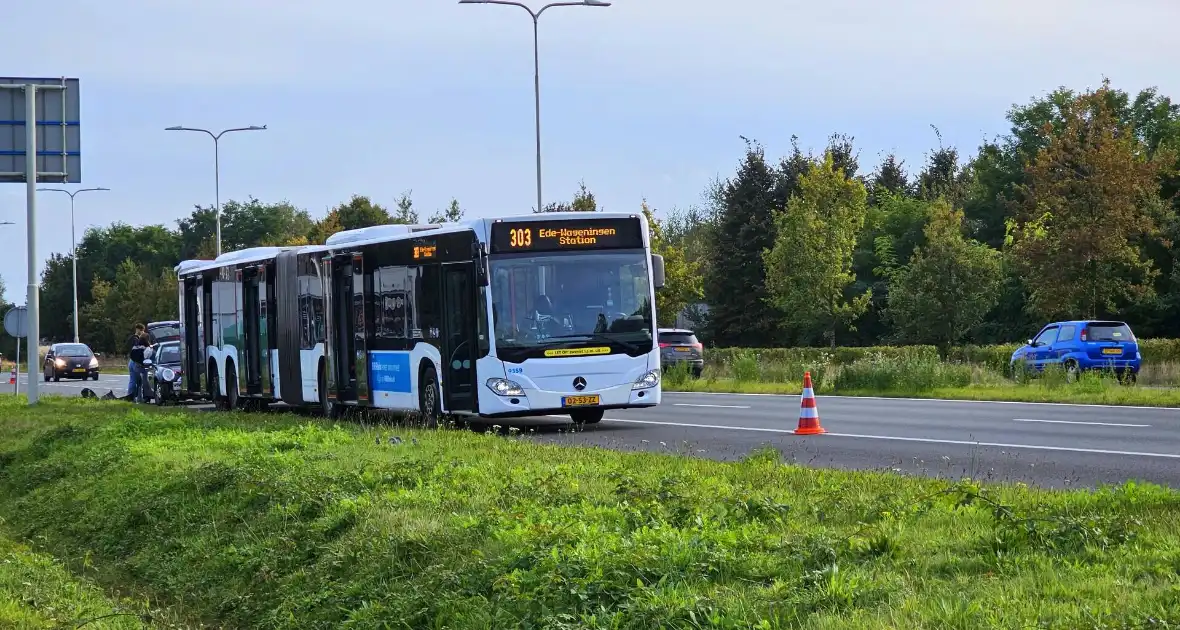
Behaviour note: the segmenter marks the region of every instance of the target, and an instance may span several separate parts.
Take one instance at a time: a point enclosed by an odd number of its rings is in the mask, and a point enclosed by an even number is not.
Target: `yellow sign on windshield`
[[[561,357],[584,356],[602,355],[610,353],[610,347],[593,347],[589,348],[577,348],[549,349],[544,352],[544,357]]]

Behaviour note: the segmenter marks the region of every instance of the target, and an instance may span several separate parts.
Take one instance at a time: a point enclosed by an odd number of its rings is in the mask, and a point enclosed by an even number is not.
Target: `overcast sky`
[[[106,186],[113,192],[78,195],[79,228],[116,222],[169,224],[214,199],[212,142],[203,135],[162,131],[172,125],[214,128],[267,124],[269,131],[226,135],[221,142],[222,199],[288,200],[318,215],[355,192],[389,205],[408,189],[423,217],[456,196],[470,216],[528,212],[535,203],[531,20],[520,8],[427,0],[39,0],[6,3],[0,33],[7,55],[2,73],[17,76],[68,76],[81,78],[83,186]],[[773,158],[786,153],[793,133],[805,148],[821,149],[832,131],[855,135],[865,172],[886,152],[897,152],[914,171],[937,141],[929,125],[937,125],[945,141],[969,155],[982,139],[1006,131],[1005,110],[1061,85],[1084,89],[1109,76],[1117,87],[1133,91],[1152,85],[1180,98],[1180,46],[1175,37],[1180,5],[1172,0],[1067,0],[909,1],[845,0],[618,0],[609,8],[560,7],[542,15],[540,39],[545,202],[569,198],[582,178],[606,209],[636,209],[644,196],[659,210],[697,203],[710,178],[731,175],[745,148],[739,134],[761,141]],[[26,291],[24,186],[0,184],[0,218],[17,224],[0,227],[1,272],[12,301],[23,302]],[[69,250],[68,196],[52,193],[40,195],[38,258]]]

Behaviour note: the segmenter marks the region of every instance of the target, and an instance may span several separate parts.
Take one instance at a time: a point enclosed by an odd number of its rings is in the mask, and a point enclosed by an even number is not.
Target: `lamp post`
[[[77,264],[76,243],[74,202],[75,196],[80,193],[90,191],[109,191],[110,189],[102,187],[80,189],[72,192],[64,189],[52,188],[38,188],[37,191],[49,191],[65,193],[70,196],[71,230],[71,253],[73,272],[73,321],[74,343],[80,343],[79,328],[79,310]]]
[[[179,126],[167,127],[165,131],[184,131],[201,132],[207,134],[213,139],[215,148],[215,201],[216,231],[216,255],[221,256],[221,221],[219,195],[219,140],[221,136],[229,132],[248,131],[258,131],[267,130],[267,125],[253,126],[225,129],[215,134],[211,130]]]
[[[536,132],[537,212],[542,212],[541,140],[540,121],[539,55],[538,30],[539,19],[542,13],[551,7],[574,6],[605,7],[611,6],[611,2],[600,0],[585,0],[574,2],[555,2],[545,5],[535,12],[525,4],[509,0],[459,0],[459,4],[496,4],[520,7],[529,13],[533,20],[534,32],[534,63],[535,73],[534,77],[535,99]]]

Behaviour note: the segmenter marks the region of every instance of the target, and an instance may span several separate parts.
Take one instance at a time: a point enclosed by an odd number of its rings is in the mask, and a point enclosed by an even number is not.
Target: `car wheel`
[[[604,418],[604,409],[586,409],[571,412],[571,418],[573,422],[580,425],[591,424],[597,424]]]
[[[53,375],[53,381],[56,383],[60,382],[61,378],[60,374],[59,374],[55,372]]]
[[[1067,383],[1076,383],[1080,376],[1081,371],[1077,363],[1072,361],[1070,361],[1065,364],[1066,378]]]

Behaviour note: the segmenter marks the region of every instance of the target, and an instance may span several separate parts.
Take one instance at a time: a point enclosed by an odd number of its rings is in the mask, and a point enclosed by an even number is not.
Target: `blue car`
[[[1141,357],[1137,341],[1129,326],[1125,322],[1113,321],[1084,320],[1052,323],[1046,326],[1032,339],[1012,354],[1010,364],[1013,374],[1022,372],[1033,375],[1043,372],[1046,367],[1054,365],[1062,367],[1066,372],[1068,381],[1075,381],[1081,372],[1096,370],[1111,370],[1128,382],[1134,382],[1140,369]]]

